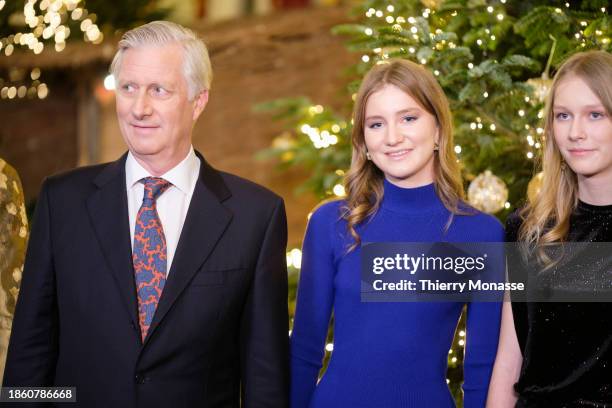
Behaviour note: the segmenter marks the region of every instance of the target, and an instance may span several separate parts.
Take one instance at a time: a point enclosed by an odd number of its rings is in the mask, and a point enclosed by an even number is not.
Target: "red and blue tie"
[[[144,194],[143,201],[136,218],[133,249],[133,260],[139,312],[139,318],[142,340],[144,341],[150,326],[165,284],[167,269],[167,254],[166,241],[161,222],[156,209],[156,199],[172,185],[163,178],[147,177],[139,181],[144,183]]]

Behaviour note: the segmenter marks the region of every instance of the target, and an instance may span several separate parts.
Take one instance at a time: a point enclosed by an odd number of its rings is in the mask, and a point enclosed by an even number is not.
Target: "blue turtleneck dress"
[[[298,290],[296,311],[291,341],[291,408],[372,408],[417,407],[438,408],[455,407],[446,382],[447,359],[456,326],[464,304],[456,302],[366,303],[360,301],[360,248],[346,254],[346,249],[353,241],[346,229],[346,221],[339,218],[343,201],[334,201],[321,206],[311,216],[303,243],[302,266]],[[433,184],[411,189],[400,188],[385,180],[383,200],[377,214],[357,228],[363,242],[504,242],[503,226],[493,217],[482,213],[472,215],[455,215],[449,230],[444,230],[450,214],[436,194]],[[468,303],[463,387],[465,408],[484,407],[498,342],[501,308],[499,303]],[[334,316],[334,348],[328,368],[318,384],[317,379],[322,365],[326,336],[332,312]]]

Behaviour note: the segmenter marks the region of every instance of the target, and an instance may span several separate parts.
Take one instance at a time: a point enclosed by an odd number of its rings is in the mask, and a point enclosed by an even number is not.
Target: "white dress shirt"
[[[200,160],[195,154],[192,146],[187,156],[176,166],[160,177],[172,184],[156,201],[158,215],[160,219],[166,240],[167,250],[167,277],[170,270],[174,256],[197,180],[199,176]],[[144,191],[144,184],[140,181],[144,177],[154,177],[138,163],[130,151],[125,164],[126,183],[131,241],[133,247],[136,218],[143,201]]]

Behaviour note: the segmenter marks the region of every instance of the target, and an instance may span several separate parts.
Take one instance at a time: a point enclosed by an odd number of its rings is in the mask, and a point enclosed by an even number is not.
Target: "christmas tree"
[[[423,64],[435,74],[449,99],[454,117],[456,147],[462,166],[465,180],[469,183],[481,176],[473,185],[470,201],[479,208],[502,217],[522,203],[540,151],[543,130],[540,126],[543,104],[554,68],[574,52],[591,49],[611,50],[612,23],[604,0],[584,1],[577,5],[563,2],[465,0],[461,1],[382,1],[364,1],[355,12],[362,17],[362,22],[334,27],[335,33],[346,36],[349,49],[357,53],[358,62],[349,71],[356,80],[348,84],[349,95],[357,91],[360,77],[375,64],[390,58],[404,58]],[[293,133],[283,133],[261,156],[278,156],[282,168],[298,165],[309,169],[312,175],[300,189],[311,191],[323,198],[334,195],[342,196],[341,180],[350,163],[350,117],[331,111],[304,98],[291,98],[262,104],[258,109],[275,111],[278,117],[286,120]]]
[[[362,1],[356,9],[357,23],[335,27],[333,32],[346,37],[348,48],[356,53],[356,63],[349,71],[347,102],[354,96],[361,77],[374,65],[391,58],[404,58],[424,65],[434,73],[449,99],[454,118],[455,150],[460,160],[470,203],[480,209],[504,218],[511,211],[523,203],[528,190],[537,190],[539,177],[533,177],[542,146],[543,130],[541,123],[544,102],[555,68],[568,56],[576,52],[592,49],[611,50],[612,27],[606,0],[591,0],[576,2],[549,1],[473,0],[449,1],[431,0],[379,1]],[[351,151],[349,105],[343,115],[303,98],[297,97],[274,101],[257,106],[261,111],[274,111],[278,119],[286,120],[289,131],[275,139],[272,146],[259,156],[278,158],[280,169],[300,165],[312,174],[299,190],[312,192],[322,199],[345,194],[341,181],[350,164]],[[465,326],[461,321],[449,357],[449,385],[459,403]],[[298,255],[294,252],[287,257],[293,270],[292,283],[297,282]]]

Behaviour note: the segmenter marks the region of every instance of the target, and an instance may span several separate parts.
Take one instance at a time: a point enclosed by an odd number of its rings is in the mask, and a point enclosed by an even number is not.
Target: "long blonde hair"
[[[566,241],[569,231],[570,216],[578,204],[578,186],[576,173],[564,162],[554,137],[553,128],[554,114],[553,109],[556,92],[561,82],[569,76],[576,76],[583,80],[591,90],[601,101],[608,115],[612,115],[612,55],[604,51],[589,51],[574,54],[561,65],[553,80],[546,104],[544,130],[545,140],[542,160],[543,178],[541,191],[519,213],[523,221],[518,234],[518,240],[526,244],[529,253],[535,253],[539,262],[550,266],[552,262],[545,252],[545,247],[550,244]]]
[[[444,205],[451,213],[448,226],[452,220],[452,214],[462,213],[459,204],[464,195],[460,170],[454,150],[452,127],[452,118],[448,101],[442,89],[432,74],[423,67],[410,61],[398,59],[377,65],[370,70],[362,82],[356,97],[353,114],[352,144],[353,146],[351,166],[345,178],[345,188],[347,195],[343,216],[347,221],[349,232],[355,241],[348,251],[355,249],[362,242],[355,227],[374,214],[378,209],[383,197],[383,182],[384,174],[366,156],[367,151],[364,135],[365,112],[368,98],[386,85],[393,85],[411,96],[429,113],[435,117],[439,128],[439,150],[434,153],[434,181],[436,192]]]

